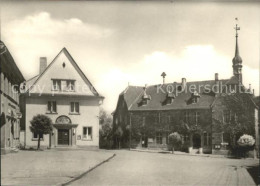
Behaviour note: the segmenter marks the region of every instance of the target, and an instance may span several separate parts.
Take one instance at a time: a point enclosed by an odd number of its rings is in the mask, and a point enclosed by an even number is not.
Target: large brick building
[[[248,104],[247,109],[248,113],[246,113],[252,120],[251,124],[254,131],[253,134],[256,138],[256,146],[258,146],[258,107],[253,101],[254,94],[250,87],[248,90],[242,83],[242,60],[239,54],[238,41],[238,36],[236,32],[236,39],[235,56],[232,61],[233,63],[233,76],[229,79],[219,79],[217,72],[212,80],[199,81],[193,82],[187,82],[186,78],[182,78],[181,82],[177,82],[166,84],[152,85],[143,87],[135,86],[128,86],[119,96],[117,106],[113,114],[113,127],[116,145],[120,145],[124,147],[139,148],[154,148],[167,149],[168,143],[168,134],[174,131],[181,133],[184,146],[191,152],[210,153],[227,153],[231,140],[224,131],[222,126],[230,123],[232,119],[237,118],[239,114],[230,110],[226,103],[226,96],[238,93],[245,96]]]

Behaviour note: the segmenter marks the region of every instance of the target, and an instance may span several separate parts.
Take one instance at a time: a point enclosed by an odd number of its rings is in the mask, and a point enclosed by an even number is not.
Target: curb
[[[229,158],[223,155],[218,155],[214,156],[207,154],[187,154],[189,153],[185,154],[175,154],[177,153],[172,154],[171,151],[153,151],[149,150],[151,151],[146,150],[148,151],[135,149],[130,149],[130,151],[144,152],[151,153],[162,153],[176,155],[192,156],[202,157],[217,158]]]
[[[59,185],[64,186],[68,185],[73,182],[81,178],[86,175],[90,172],[103,164],[107,162],[116,156],[116,154],[113,154],[112,156],[96,165],[85,172],[84,172],[78,176],[66,182],[61,184],[56,184]]]

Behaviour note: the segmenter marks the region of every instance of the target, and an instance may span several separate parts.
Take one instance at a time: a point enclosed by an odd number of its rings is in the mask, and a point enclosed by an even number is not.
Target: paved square
[[[200,185],[198,186],[205,185],[244,185],[255,185],[253,180],[245,168],[248,166],[257,165],[259,160],[247,159],[236,159],[218,158],[183,155],[153,153],[129,151],[122,150],[120,151],[116,151],[116,156],[108,162],[97,168],[82,178],[72,183],[72,185]]]
[[[100,163],[112,156],[113,156],[113,152],[95,151],[89,151],[81,149],[51,149],[53,150],[37,151],[20,151],[14,154],[1,155],[1,184],[4,185],[54,185],[64,183],[78,176]]]

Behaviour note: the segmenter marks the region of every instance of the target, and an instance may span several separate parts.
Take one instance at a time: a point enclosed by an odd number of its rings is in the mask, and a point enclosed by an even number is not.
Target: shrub
[[[248,156],[248,152],[251,150],[253,150],[253,145],[254,147],[255,142],[254,138],[250,135],[245,134],[243,135],[238,139],[237,143],[238,145],[236,149],[234,149],[236,152],[237,156],[244,157],[244,158]]]
[[[244,147],[250,147],[254,145],[255,143],[255,142],[254,138],[250,135],[244,134],[245,135],[241,136],[237,142],[239,146]]]
[[[173,132],[175,133],[171,133],[169,136],[169,140],[170,148],[172,149],[172,153],[174,153],[174,149],[176,149],[180,148],[180,147],[182,140],[180,134],[177,132]]]

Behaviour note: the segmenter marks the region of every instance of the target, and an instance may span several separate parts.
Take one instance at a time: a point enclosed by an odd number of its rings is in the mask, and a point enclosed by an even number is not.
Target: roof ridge
[[[93,94],[99,96],[99,94],[96,90],[92,84],[88,79],[84,73],[82,71],[76,62],[65,47],[63,47],[60,51],[55,57],[52,61],[45,69],[42,73],[37,76],[39,76],[27,90],[26,93],[32,88],[30,87],[33,87],[46,72],[53,64],[56,60],[58,57],[59,56],[60,56],[63,51],[64,53],[64,54],[68,59],[72,65],[75,64],[74,68],[78,69],[80,71],[78,72],[81,77],[82,74],[84,82],[86,79],[87,82],[84,83],[87,83],[90,87],[90,89]],[[84,79],[85,77],[85,80]]]
[[[40,75],[39,73],[39,76],[36,80],[26,92],[28,92],[31,88],[32,87],[35,85],[42,76],[47,70],[48,68],[49,70],[49,68],[54,62],[64,49],[64,47],[55,57],[52,61],[44,70]]]
[[[157,84],[147,85],[147,88],[160,85],[167,85],[176,83],[177,84],[181,84],[181,82],[173,82],[169,83],[161,84],[162,83]],[[189,83],[202,82],[207,82],[216,81],[214,80],[203,80],[199,81],[188,81],[185,83]],[[138,86],[130,85],[130,87],[138,87],[142,88],[144,86]],[[229,80],[231,79],[219,79],[219,81],[224,81]]]

